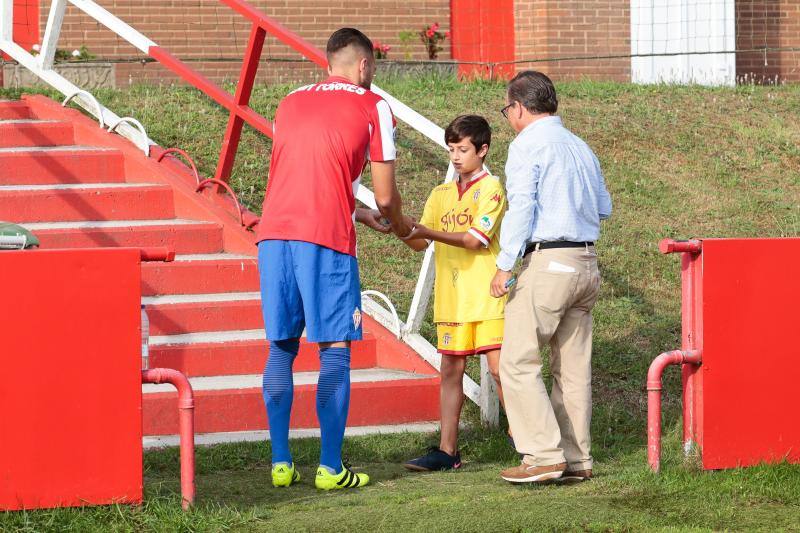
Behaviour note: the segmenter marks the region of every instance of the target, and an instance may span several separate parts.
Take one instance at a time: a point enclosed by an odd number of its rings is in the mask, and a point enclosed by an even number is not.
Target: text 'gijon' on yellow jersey
[[[445,232],[468,232],[485,246],[477,251],[435,242],[435,287],[434,322],[473,322],[503,318],[506,298],[493,298],[489,291],[491,281],[496,271],[495,261],[499,251],[498,235],[506,204],[505,192],[499,180],[484,171],[460,189],[457,180],[435,187],[431,193],[426,203],[420,223],[434,230]]]

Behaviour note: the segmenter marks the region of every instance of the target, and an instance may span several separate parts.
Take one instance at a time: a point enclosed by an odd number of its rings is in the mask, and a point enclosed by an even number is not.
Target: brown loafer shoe
[[[590,480],[593,476],[592,470],[590,468],[585,470],[568,470],[564,471],[562,475],[559,479],[561,481],[565,481],[580,482]]]
[[[512,483],[529,483],[542,482],[557,479],[561,477],[566,468],[567,464],[565,463],[543,466],[534,466],[523,463],[517,466],[509,468],[500,472],[503,479]]]

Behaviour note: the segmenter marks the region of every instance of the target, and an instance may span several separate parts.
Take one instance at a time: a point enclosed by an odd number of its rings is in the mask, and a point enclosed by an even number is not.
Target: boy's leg
[[[495,383],[499,399],[501,405],[505,410],[505,405],[499,371],[501,349],[496,349],[484,353],[488,364],[489,370]]]
[[[262,390],[269,421],[273,463],[292,463],[288,439],[289,423],[293,398],[292,366],[299,349],[299,338],[304,327],[301,302],[292,266],[291,252],[286,241],[269,241],[261,241],[258,246],[258,257],[263,315],[270,347],[268,359],[263,373]]]
[[[465,368],[466,356],[443,355],[441,361],[440,407],[441,425],[440,449],[450,455],[455,455],[458,449],[458,428],[460,416],[464,401],[463,386],[463,379]]]

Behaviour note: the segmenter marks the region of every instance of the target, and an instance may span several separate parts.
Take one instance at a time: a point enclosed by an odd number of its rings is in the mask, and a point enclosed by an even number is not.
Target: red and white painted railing
[[[198,180],[198,184],[211,185],[218,191],[223,182],[227,182],[233,166],[244,122],[270,138],[273,132],[271,122],[248,106],[266,36],[270,34],[322,68],[328,65],[324,53],[312,44],[242,0],[219,0],[253,23],[251,29],[237,87],[232,95],[105,9],[91,0],[53,0],[39,56],[34,56],[13,41],[12,27],[14,0],[0,0],[0,49],[88,112],[99,119],[101,126],[107,125],[142,148],[147,156],[153,144],[140,124],[129,117],[119,117],[88,93],[62,77],[52,68],[58,39],[68,3],[73,5],[170,70],[194,87],[200,90],[230,113],[214,178],[212,182]],[[426,251],[406,324],[401,324],[402,338],[436,368],[440,368],[440,358],[435,348],[418,334],[429,303],[433,287],[433,246]],[[372,89],[387,100],[395,116],[441,147],[446,149],[443,129],[373,84]],[[368,312],[381,322],[393,325],[392,313],[372,300]],[[481,387],[465,375],[464,381],[465,395],[477,403],[481,403]],[[244,212],[230,189],[240,222],[249,228],[257,222],[257,216]],[[357,198],[372,209],[376,207],[373,192],[361,185],[357,192]],[[495,423],[498,413],[483,410],[485,420]],[[446,177],[447,182],[454,177],[454,168],[450,164]]]

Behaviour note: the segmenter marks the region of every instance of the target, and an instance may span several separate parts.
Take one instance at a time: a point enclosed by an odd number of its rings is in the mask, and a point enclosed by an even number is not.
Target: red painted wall
[[[515,61],[514,10],[514,0],[451,0],[452,53],[453,57],[466,62],[500,62]],[[460,75],[473,76],[493,76],[508,77],[514,73],[514,65],[503,65],[492,68],[475,65],[460,65],[459,70]]]

